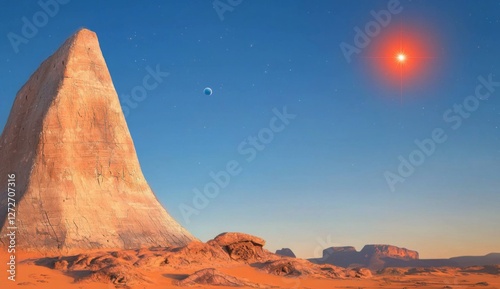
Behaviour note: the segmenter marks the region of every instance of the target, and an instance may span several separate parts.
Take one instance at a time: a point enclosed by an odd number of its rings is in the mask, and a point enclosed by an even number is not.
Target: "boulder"
[[[296,258],[296,256],[291,249],[287,248],[283,248],[278,250],[277,250],[275,254],[282,256],[294,258]]]
[[[208,241],[209,244],[213,243],[217,244],[223,248],[229,255],[231,259],[238,261],[248,262],[252,262],[260,260],[264,258],[268,255],[267,251],[263,250],[263,246],[265,245],[265,241],[261,238],[246,234],[240,233],[231,232],[229,233],[223,233],[217,236],[213,241]]]

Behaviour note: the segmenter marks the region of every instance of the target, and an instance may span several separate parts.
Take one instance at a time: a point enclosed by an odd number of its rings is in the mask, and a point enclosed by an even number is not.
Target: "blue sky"
[[[358,248],[370,243],[386,243],[418,250],[422,257],[445,257],[500,252],[500,213],[500,86],[477,106],[456,130],[442,118],[444,113],[475,93],[479,75],[500,82],[500,3],[496,1],[401,1],[402,11],[348,63],[339,47],[342,42],[353,44],[356,26],[362,28],[374,18],[369,12],[387,9],[388,1],[311,1],[245,0],[219,16],[211,1],[72,1],[59,5],[59,10],[25,43],[19,44],[16,52],[8,36],[10,32],[22,36],[23,17],[31,21],[42,8],[38,3],[7,0],[0,12],[0,46],[0,127],[4,126],[17,91],[41,62],[55,51],[65,39],[83,26],[96,32],[118,94],[122,97],[140,85],[149,67],[168,72],[169,76],[126,116],[145,176],[161,202],[176,219],[195,235],[205,241],[224,231],[241,231],[264,237],[270,250],[290,246],[300,257],[312,257],[329,245],[352,245]],[[417,83],[402,76],[403,90],[401,94],[399,78],[392,84],[381,81],[370,60],[376,45],[382,45],[389,32],[398,27],[404,31],[421,31],[418,39],[433,49],[432,59],[418,59],[426,69]],[[211,181],[209,173],[224,170],[227,162],[236,160],[242,169],[219,194],[187,222],[180,209],[181,204],[192,205],[195,187],[201,190]],[[435,128],[442,128],[447,137],[404,181],[390,188],[383,173],[389,171],[396,174],[402,156],[406,159],[418,148],[413,140],[431,138]],[[237,148],[243,141],[268,127],[276,109],[284,109],[296,116],[251,162]],[[211,87],[214,93],[210,97],[203,94],[204,87]]]

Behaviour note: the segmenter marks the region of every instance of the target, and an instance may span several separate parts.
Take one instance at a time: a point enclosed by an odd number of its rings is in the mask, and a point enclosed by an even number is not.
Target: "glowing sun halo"
[[[401,53],[400,52],[397,56],[397,61],[401,63],[404,63],[405,62],[407,57],[406,56],[405,54]]]

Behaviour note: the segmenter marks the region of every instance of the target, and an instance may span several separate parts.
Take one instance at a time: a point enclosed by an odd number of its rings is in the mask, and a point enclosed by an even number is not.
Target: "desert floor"
[[[318,279],[307,277],[285,277],[270,275],[248,265],[238,264],[220,268],[219,271],[235,277],[263,285],[263,288],[345,288],[440,288],[500,288],[500,276],[483,273],[460,273],[457,269],[447,268],[446,273],[438,272],[402,276],[394,275],[375,275],[371,278],[333,279]],[[140,269],[143,274],[149,278],[152,283],[143,283],[126,286],[86,281],[77,281],[80,276],[87,272],[72,272],[66,273],[43,266],[37,265],[29,261],[36,259],[31,256],[19,256],[16,268],[16,278],[14,282],[7,279],[7,273],[5,269],[1,270],[0,288],[44,288],[48,289],[61,288],[89,289],[134,288],[183,288],[172,284],[177,280],[182,279],[201,268],[174,269],[166,267],[155,269]],[[220,286],[212,286],[198,285],[194,288],[225,288]],[[3,267],[7,268],[5,261],[7,256],[1,256]],[[242,288],[253,288],[251,287],[238,287]]]

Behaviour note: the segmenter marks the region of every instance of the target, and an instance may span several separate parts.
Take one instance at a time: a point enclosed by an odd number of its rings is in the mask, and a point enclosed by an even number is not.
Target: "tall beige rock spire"
[[[16,173],[17,192],[16,237],[18,249],[44,253],[65,252],[103,248],[135,248],[149,246],[185,245],[195,238],[175,221],[160,204],[143,176],[132,140],[112,80],[101,52],[96,34],[83,28],[66,41],[52,56],[45,60],[18,93],[0,140],[0,246],[8,245],[7,232],[7,174]]]

